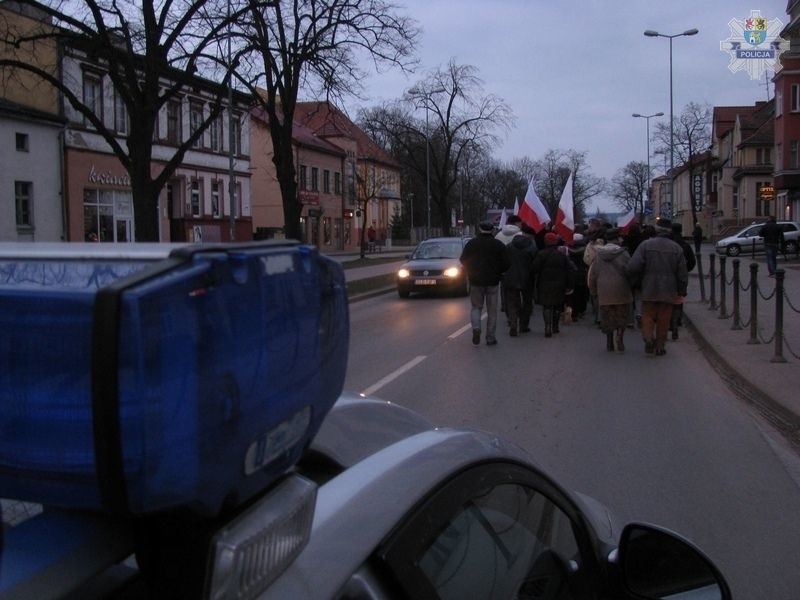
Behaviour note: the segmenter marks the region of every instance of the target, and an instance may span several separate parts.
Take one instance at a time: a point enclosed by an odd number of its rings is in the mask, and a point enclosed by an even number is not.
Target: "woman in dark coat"
[[[559,238],[555,233],[549,232],[544,236],[545,248],[539,251],[535,257],[532,269],[537,278],[536,291],[537,303],[543,307],[543,313],[545,328],[545,337],[551,337],[553,333],[559,333],[558,324],[567,293],[572,291],[574,287],[575,268],[571,261],[566,254],[558,249]]]

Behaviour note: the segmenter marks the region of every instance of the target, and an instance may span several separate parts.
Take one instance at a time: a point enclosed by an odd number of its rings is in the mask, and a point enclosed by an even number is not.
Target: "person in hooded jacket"
[[[571,318],[574,323],[585,314],[589,301],[590,293],[587,282],[588,272],[589,269],[583,259],[586,248],[587,241],[582,234],[576,233],[573,237],[573,241],[572,245],[568,246],[568,256],[572,262],[576,269],[575,276],[575,284],[573,293],[568,295],[566,299],[566,303],[571,309]]]
[[[605,233],[605,245],[598,247],[589,275],[589,288],[598,299],[601,329],[606,336],[606,347],[608,351],[624,352],[624,333],[627,326],[632,305],[633,295],[625,269],[631,258],[626,248],[621,245],[622,240],[619,229],[613,228]]]
[[[505,225],[496,233],[495,238],[507,246],[509,245],[513,238],[521,232],[522,219],[517,215],[512,214],[507,217]],[[500,285],[500,310],[506,314],[507,320],[510,327],[511,320],[508,314],[506,297],[505,292],[505,286]]]
[[[686,262],[687,272],[691,272],[696,267],[696,256],[690,244],[683,238],[682,231],[682,224],[677,222],[672,222],[672,239],[681,246],[684,256]],[[683,306],[684,298],[679,295],[674,305],[670,321],[671,340],[677,340],[679,336],[678,328],[682,325]]]
[[[534,259],[533,271],[536,276],[536,300],[543,308],[543,315],[545,327],[545,337],[551,337],[553,333],[559,333],[559,319],[564,307],[565,296],[574,289],[575,268],[568,256],[558,249],[559,237],[555,232],[549,232],[544,235],[545,248],[539,251]]]
[[[530,332],[530,319],[532,315],[533,305],[534,278],[532,270],[533,261],[538,250],[534,238],[534,230],[522,222],[520,226],[520,233],[514,236],[507,245],[511,266],[503,275],[502,287],[509,326],[509,333],[511,337],[516,337],[520,333]]]

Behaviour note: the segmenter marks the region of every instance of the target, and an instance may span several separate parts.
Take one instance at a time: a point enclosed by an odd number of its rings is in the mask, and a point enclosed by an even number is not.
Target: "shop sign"
[[[94,165],[91,165],[88,177],[88,181],[93,184],[111,185],[127,187],[131,187],[130,177],[127,173],[122,175],[115,175],[108,171],[102,172],[97,171]]]
[[[298,193],[298,198],[301,203],[305,205],[319,205],[319,192],[307,190],[299,190]]]

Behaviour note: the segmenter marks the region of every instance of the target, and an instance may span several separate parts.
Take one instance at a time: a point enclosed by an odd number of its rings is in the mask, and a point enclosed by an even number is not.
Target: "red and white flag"
[[[572,244],[575,226],[574,219],[574,212],[572,186],[572,174],[570,174],[567,181],[559,202],[557,215],[553,229],[558,233],[567,245]]]
[[[524,200],[519,210],[518,215],[522,221],[532,228],[536,233],[540,232],[551,220],[543,203],[536,193],[534,183],[534,178],[531,177]]]
[[[628,214],[624,216],[619,219],[617,224],[622,233],[628,233],[630,228],[636,221],[636,213],[634,207]]]
[[[499,222],[498,227],[501,231],[504,228],[507,223],[507,212],[505,206],[502,210]]]

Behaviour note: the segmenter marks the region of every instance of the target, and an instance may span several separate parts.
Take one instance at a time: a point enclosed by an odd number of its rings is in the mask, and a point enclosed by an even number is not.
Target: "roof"
[[[293,123],[292,137],[294,142],[304,147],[311,148],[319,151],[342,156],[346,155],[345,151],[340,147],[318,136],[308,127],[295,119]],[[262,107],[256,107],[251,110],[251,117],[269,127],[268,117]]]
[[[716,106],[713,108],[712,125],[712,139],[719,139],[725,136],[728,132],[732,130],[735,124],[737,116],[741,114],[749,114],[756,110],[756,106],[752,105],[750,106]]]
[[[739,147],[746,146],[770,146],[774,145],[774,99],[767,102],[756,103],[756,110],[749,114],[744,114],[738,116],[741,139]]]
[[[391,155],[376,143],[341,111],[328,102],[318,102],[297,102],[295,110],[295,120],[309,127],[319,137],[343,137],[355,140],[357,147],[357,160],[374,161],[396,168],[400,167]]]

